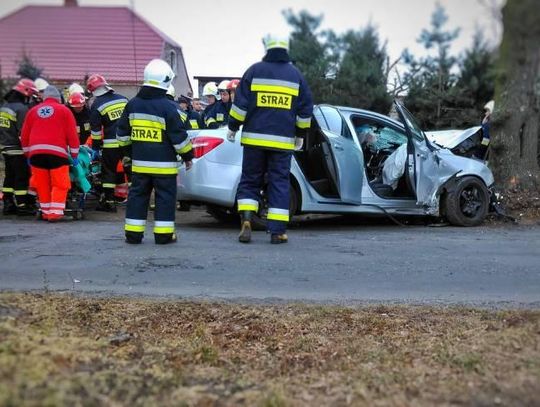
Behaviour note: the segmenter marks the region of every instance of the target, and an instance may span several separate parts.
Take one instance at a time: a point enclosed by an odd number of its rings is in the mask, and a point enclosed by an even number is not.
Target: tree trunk
[[[503,19],[504,31],[497,68],[498,75],[495,92],[495,111],[493,118],[491,133],[490,161],[497,183],[503,187],[539,188],[540,182],[540,172],[538,160],[540,127],[540,4],[537,0],[508,0],[503,9]]]

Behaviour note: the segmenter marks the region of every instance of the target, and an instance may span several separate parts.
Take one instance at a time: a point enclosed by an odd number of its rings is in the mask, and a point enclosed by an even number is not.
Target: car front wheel
[[[447,219],[451,224],[458,226],[476,226],[482,223],[487,215],[490,201],[489,192],[483,181],[475,177],[469,176],[458,179],[453,188],[447,192],[443,198],[444,212]]]

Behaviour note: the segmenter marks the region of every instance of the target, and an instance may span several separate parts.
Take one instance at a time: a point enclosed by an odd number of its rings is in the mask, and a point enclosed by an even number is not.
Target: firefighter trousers
[[[153,229],[155,240],[172,238],[174,234],[175,230],[176,192],[177,194],[176,176],[156,176],[148,174],[132,173],[132,183],[129,190],[126,211],[125,227],[126,235],[136,236],[139,235],[141,239],[145,230],[148,208],[152,190],[156,191],[155,192],[154,228]]]
[[[287,223],[289,219],[289,201],[290,173],[292,152],[286,151],[276,151],[253,147],[244,146],[243,151],[242,173],[237,196],[239,211],[259,211],[260,192],[263,187],[265,174],[267,174],[268,187],[267,185],[268,208],[267,219],[268,231],[273,234],[280,234],[285,233]]]
[[[117,172],[118,163],[123,159],[123,149],[119,148],[103,148],[102,153],[102,185],[105,201],[110,204],[114,204],[114,190],[116,186],[124,183],[123,175]]]
[[[52,169],[41,168],[32,166],[32,176],[33,184],[37,191],[38,198],[43,219],[52,220],[58,219],[63,216],[68,192],[71,186],[68,164]]]
[[[9,200],[12,201],[14,196],[17,205],[25,205],[30,203],[30,199],[28,195],[28,191],[30,175],[30,169],[27,163],[27,158],[23,155],[16,155],[2,154],[5,162],[5,176],[2,189],[5,201]]]

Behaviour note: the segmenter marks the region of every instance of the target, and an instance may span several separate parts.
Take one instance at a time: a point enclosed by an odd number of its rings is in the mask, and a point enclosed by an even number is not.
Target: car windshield
[[[405,123],[410,130],[413,136],[414,137],[419,140],[424,140],[424,134],[413,115],[402,105],[400,103],[400,107],[403,114],[404,120],[407,122]]]

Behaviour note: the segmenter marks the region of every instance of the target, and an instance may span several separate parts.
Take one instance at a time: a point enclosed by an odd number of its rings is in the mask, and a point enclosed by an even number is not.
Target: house
[[[5,79],[18,79],[17,71],[19,63],[25,55],[29,57],[33,64],[42,69],[42,76],[50,82],[62,88],[76,81],[84,86],[85,78],[93,74],[102,74],[118,92],[128,97],[134,96],[142,83],[144,67],[151,59],[161,58],[167,61],[177,74],[173,82],[177,94],[186,94],[192,91],[186,68],[181,46],[158,30],[127,7],[96,7],[78,6],[77,0],[65,0],[64,6],[26,6],[0,19],[0,36],[2,43],[0,50],[0,76]]]

